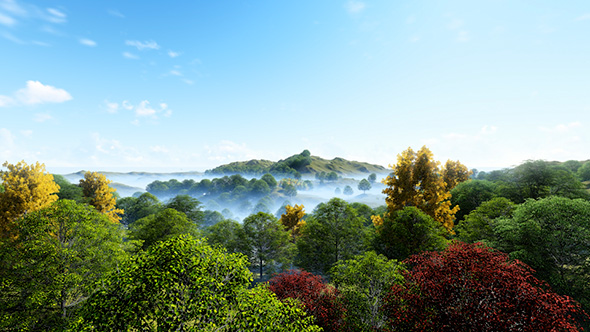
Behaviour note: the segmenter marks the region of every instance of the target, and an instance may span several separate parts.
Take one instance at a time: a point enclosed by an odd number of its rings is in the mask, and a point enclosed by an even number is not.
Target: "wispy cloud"
[[[108,10],[108,14],[115,17],[121,18],[125,18],[125,17],[120,11],[116,10]]]
[[[175,58],[181,55],[181,53],[179,52],[177,52],[169,50],[168,53],[168,54],[171,58]]]
[[[13,26],[15,25],[17,21],[13,18],[0,12],[0,24],[7,26]]]
[[[137,49],[141,51],[147,49],[152,49],[156,50],[160,48],[160,46],[154,41],[146,41],[142,42],[137,40],[126,40],[125,44],[128,46],[132,46],[137,48]]]
[[[113,113],[113,114],[118,112],[119,108],[120,107],[118,103],[114,102],[110,102],[107,100],[105,100],[105,104],[107,112],[109,113]]]
[[[33,119],[36,122],[45,122],[52,119],[53,117],[50,115],[46,113],[36,113]]]
[[[590,20],[590,13],[586,13],[576,18],[575,17],[575,21],[579,21]]]
[[[124,57],[128,59],[138,59],[140,58],[136,55],[132,53],[128,52],[124,52],[122,53],[123,57]]]
[[[138,125],[140,124],[140,119],[157,119],[161,116],[165,117],[169,117],[172,115],[172,111],[166,103],[160,103],[156,106],[152,106],[148,100],[144,100],[139,103],[135,105],[130,102],[126,100],[122,101],[121,103],[105,100],[104,103],[106,111],[113,114],[119,112],[119,110],[124,110],[133,112],[135,118],[132,122],[133,124]]]
[[[548,133],[564,133],[569,132],[574,129],[577,128],[581,127],[583,125],[579,122],[571,122],[567,124],[559,124],[553,127],[542,127],[542,126],[538,128],[540,131]]]
[[[458,42],[467,42],[471,39],[469,31],[463,29],[464,24],[463,20],[455,18],[453,18],[449,24],[448,23],[447,27],[449,30],[456,31],[456,36],[455,40]]]
[[[176,70],[170,70],[169,73],[170,75],[177,76],[183,76],[183,75],[180,71]]]
[[[361,12],[366,8],[366,4],[364,2],[351,0],[345,4],[345,9],[351,14],[356,14]]]
[[[41,104],[48,103],[60,103],[71,100],[72,97],[66,90],[57,88],[49,85],[45,85],[38,81],[26,81],[26,87],[18,90],[11,96],[0,95],[0,107]]]
[[[47,16],[47,20],[53,23],[65,23],[67,18],[67,15],[61,11],[57,9],[53,8],[47,8],[47,12],[50,14]]]
[[[91,47],[93,47],[97,46],[97,43],[94,41],[89,39],[83,38],[82,38],[79,40],[80,44]]]

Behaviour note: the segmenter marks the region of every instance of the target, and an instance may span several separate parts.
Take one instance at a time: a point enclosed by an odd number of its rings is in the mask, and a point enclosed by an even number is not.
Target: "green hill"
[[[384,174],[390,172],[385,167],[364,162],[351,161],[341,158],[335,158],[331,160],[324,159],[316,156],[312,156],[307,149],[300,154],[294,155],[282,160],[275,162],[267,160],[254,160],[238,162],[222,165],[207,171],[205,173],[211,175],[230,175],[237,174],[257,176],[268,173],[281,177],[290,177],[299,175],[312,178],[315,174],[323,172],[327,173],[334,172],[341,176],[363,176],[371,173]]]

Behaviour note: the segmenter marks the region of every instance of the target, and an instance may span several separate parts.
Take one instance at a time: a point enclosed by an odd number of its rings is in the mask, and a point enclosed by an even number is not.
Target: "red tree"
[[[307,312],[315,317],[317,325],[321,327],[326,331],[340,331],[343,326],[344,306],[342,305],[338,291],[330,285],[326,284],[321,276],[314,275],[306,271],[294,269],[278,274],[268,281],[269,289],[275,293],[279,299],[292,298],[296,298],[302,302]]]
[[[523,263],[509,259],[508,255],[494,250],[480,243],[472,244],[454,242],[443,252],[428,252],[412,256],[405,261],[409,269],[405,274],[405,284],[393,286],[382,308],[388,317],[389,330],[432,331],[577,331],[581,329],[577,320],[588,319],[588,315],[583,311],[578,303],[566,296],[561,296],[553,292],[546,283],[535,278],[532,274],[533,270]]]

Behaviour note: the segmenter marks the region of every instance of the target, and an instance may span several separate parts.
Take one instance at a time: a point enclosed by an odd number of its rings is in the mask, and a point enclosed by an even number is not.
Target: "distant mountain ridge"
[[[345,176],[366,175],[371,173],[382,174],[389,173],[388,169],[382,166],[364,162],[352,161],[337,157],[331,160],[326,159],[316,156],[312,156],[308,150],[304,150],[301,154],[291,156],[285,159],[275,162],[267,160],[253,160],[237,162],[221,165],[204,173],[208,175],[231,175],[235,174],[250,175],[254,176],[269,173],[278,176],[291,176],[298,173],[302,176],[311,176],[323,172],[327,173],[332,172]]]

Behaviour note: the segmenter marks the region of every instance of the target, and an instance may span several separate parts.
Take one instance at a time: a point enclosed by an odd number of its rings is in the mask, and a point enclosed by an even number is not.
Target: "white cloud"
[[[564,133],[569,132],[573,129],[581,127],[583,125],[579,122],[570,122],[572,123],[564,124],[559,124],[553,127],[548,128],[546,127],[539,127],[539,130],[543,132],[552,133]]]
[[[33,132],[32,130],[22,130],[21,133],[24,137],[28,137],[27,138],[32,136]]]
[[[459,19],[454,19],[448,24],[448,28],[452,30],[454,30],[458,29],[463,26],[463,21]]]
[[[180,71],[176,70],[170,70],[169,73],[170,75],[177,76],[183,76],[183,75]]]
[[[122,107],[126,109],[127,110],[132,110],[134,106],[129,102],[129,101],[125,100],[122,103]]]
[[[79,40],[80,44],[87,46],[93,47],[97,46],[97,43],[94,41],[89,39],[83,38]]]
[[[193,85],[194,83],[194,81],[187,79],[182,79],[183,82],[189,85]]]
[[[150,150],[157,153],[167,153],[170,151],[164,146],[160,145],[150,146]]]
[[[584,14],[576,18],[575,21],[577,21],[590,20],[590,13],[585,13],[587,14]]]
[[[112,16],[121,18],[125,18],[125,17],[122,13],[117,10],[109,10],[108,13]]]
[[[122,53],[123,57],[124,57],[128,59],[138,59],[140,58],[136,55],[129,52],[124,52]]]
[[[94,132],[91,136],[93,143],[94,155],[90,158],[96,161],[102,160],[106,157],[112,159],[126,162],[137,163],[144,161],[144,157],[134,148],[123,145],[119,140],[103,138],[100,134]]]
[[[53,87],[49,85],[44,85],[38,81],[27,81],[27,87],[19,90],[15,93],[16,97],[22,104],[31,105],[45,103],[59,103],[71,100],[72,97],[66,90]]]
[[[2,13],[0,13],[0,24],[7,26],[12,26],[16,24],[16,20],[13,18],[9,16]]]
[[[46,113],[36,113],[33,119],[36,122],[44,122],[52,119],[53,117],[50,115]]]
[[[4,128],[0,128],[0,147],[4,148],[11,147],[14,143],[14,137],[12,134],[8,129]]]
[[[206,151],[208,156],[207,158],[211,161],[220,162],[241,160],[256,159],[261,159],[258,153],[248,148],[245,143],[240,144],[229,140],[223,140],[213,146],[207,145],[204,147]]]
[[[47,103],[59,103],[71,100],[72,97],[66,90],[53,87],[49,85],[44,85],[38,81],[27,81],[27,85],[26,87],[15,92],[13,97],[2,95],[0,95],[0,107],[16,106],[23,105],[31,105]]]
[[[492,125],[488,126],[489,125],[484,125],[481,130],[480,133],[484,135],[492,134],[496,132],[498,128],[497,127]]]
[[[356,14],[361,12],[366,8],[366,4],[364,2],[351,0],[346,3],[345,7],[348,12],[352,14]]]
[[[0,107],[7,107],[14,104],[15,102],[13,99],[7,96],[0,95]]]
[[[140,117],[145,116],[149,116],[153,117],[156,115],[157,111],[149,106],[149,101],[145,100],[141,102],[140,103],[135,110],[135,114]]]
[[[465,31],[459,31],[458,35],[457,36],[457,41],[460,42],[468,42],[470,39],[469,32]]]
[[[125,43],[126,45],[135,47],[139,50],[149,49],[153,49],[157,50],[161,47],[154,41],[147,41],[143,42],[135,40],[127,40]]]
[[[169,49],[168,54],[171,58],[175,58],[181,55],[181,53],[177,52],[175,52],[170,50]]]
[[[119,104],[115,102],[110,102],[106,100],[105,101],[105,102],[108,114],[109,113],[117,113],[119,108]]]
[[[50,22],[57,23],[62,23],[66,22],[66,14],[57,9],[53,8],[47,8],[47,12],[50,14],[47,18]]]

